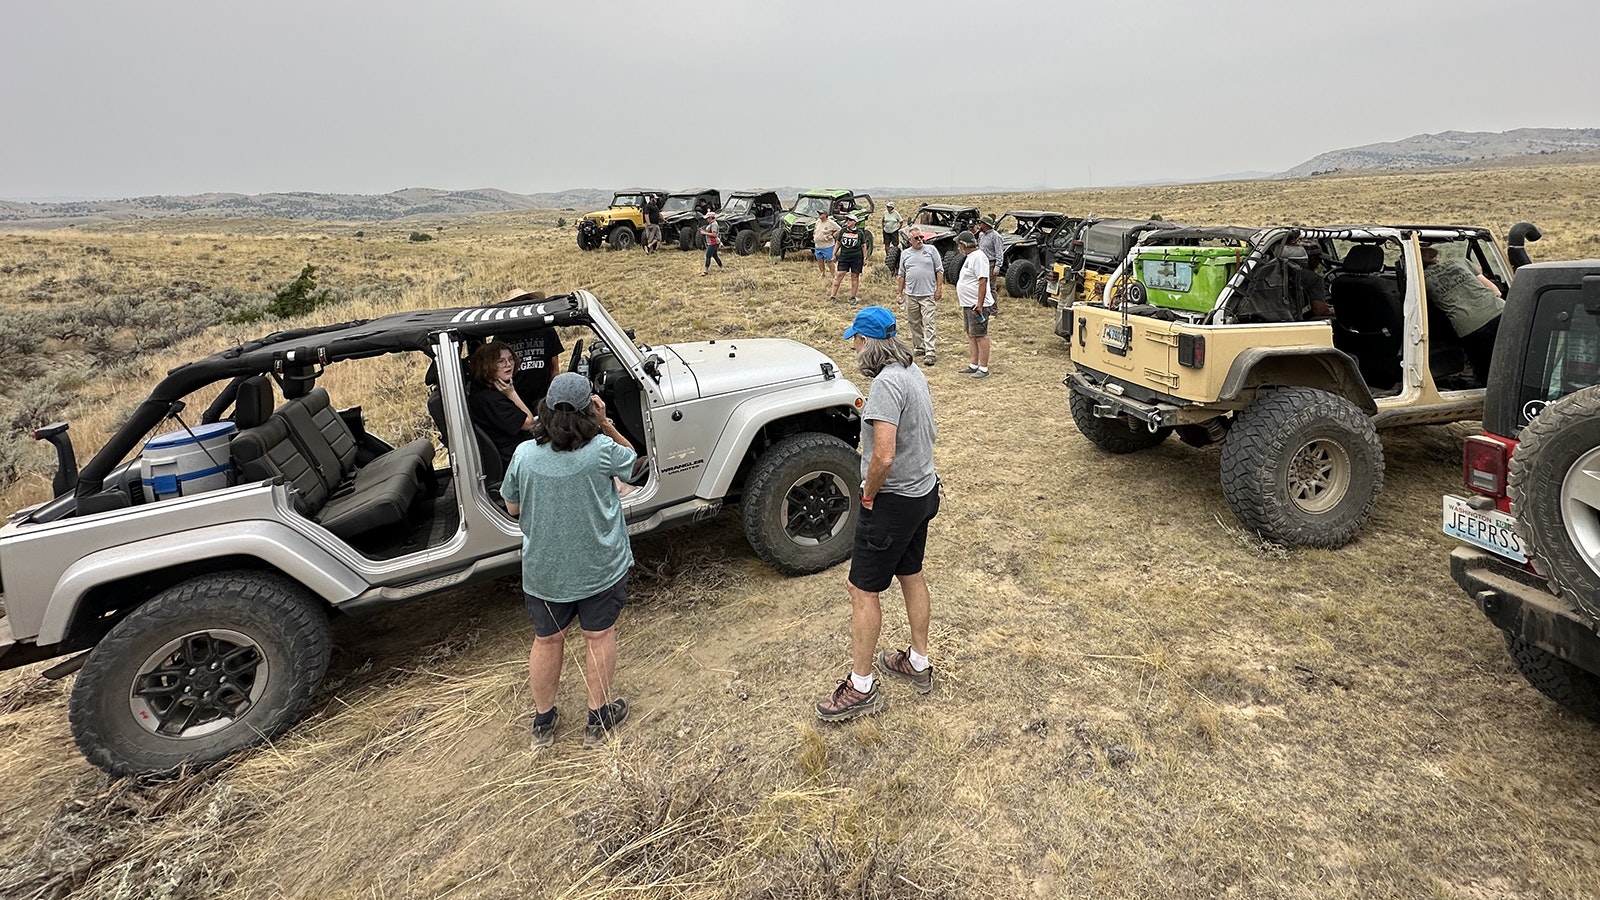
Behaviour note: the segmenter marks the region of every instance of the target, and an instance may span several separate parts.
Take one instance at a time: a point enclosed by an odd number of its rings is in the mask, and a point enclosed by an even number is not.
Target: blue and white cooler
[[[230,441],[237,428],[233,422],[217,422],[155,436],[145,443],[141,463],[141,477],[146,501],[154,501],[192,495],[229,486],[233,483]]]

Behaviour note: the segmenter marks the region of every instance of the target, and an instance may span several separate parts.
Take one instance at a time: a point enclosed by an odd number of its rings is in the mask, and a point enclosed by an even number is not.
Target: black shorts
[[[924,496],[913,497],[882,492],[876,495],[872,509],[862,508],[856,529],[848,581],[858,589],[874,592],[886,591],[895,576],[913,575],[922,572],[929,521],[937,515],[940,505],[938,484]]]
[[[864,257],[857,257],[853,259],[841,257],[837,261],[837,271],[843,273],[850,273],[861,274],[864,269]]]
[[[536,634],[541,637],[550,637],[564,631],[576,615],[584,632],[601,632],[613,627],[627,600],[626,583],[628,579],[624,576],[611,586],[589,597],[573,602],[561,602],[545,601],[524,592],[526,614],[534,625]]]

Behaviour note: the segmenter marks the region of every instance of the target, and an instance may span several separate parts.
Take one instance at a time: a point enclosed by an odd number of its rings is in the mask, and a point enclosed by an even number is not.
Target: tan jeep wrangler
[[[1221,441],[1221,485],[1226,501],[1243,525],[1267,539],[1291,545],[1337,548],[1354,538],[1370,516],[1382,485],[1384,460],[1377,428],[1480,419],[1483,407],[1482,373],[1470,372],[1463,345],[1442,312],[1427,303],[1422,262],[1425,246],[1447,259],[1465,259],[1504,294],[1512,271],[1487,229],[1423,226],[1363,226],[1319,228],[1181,228],[1147,233],[1108,278],[1100,296],[1071,306],[1070,408],[1078,429],[1098,447],[1116,454],[1152,448],[1174,433],[1193,447]]]

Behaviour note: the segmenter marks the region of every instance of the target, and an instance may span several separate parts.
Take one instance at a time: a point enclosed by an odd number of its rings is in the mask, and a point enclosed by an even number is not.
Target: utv
[[[1043,283],[1041,277],[1045,271],[1045,242],[1048,236],[1075,222],[1082,221],[1062,213],[1031,210],[1015,210],[1004,213],[994,228],[1001,236],[1005,252],[999,263],[1007,294],[1012,297],[1041,296]]]
[[[940,254],[947,283],[956,284],[963,261],[963,256],[956,247],[957,235],[963,231],[971,231],[982,214],[977,207],[940,204],[922,204],[901,230],[903,248],[909,245],[909,229],[915,230],[923,235],[924,244],[931,247]]]
[[[793,206],[779,217],[777,226],[773,229],[769,249],[770,255],[783,260],[789,251],[813,250],[813,229],[822,211],[826,211],[836,219],[846,214],[856,214],[863,237],[863,252],[869,259],[873,249],[873,236],[867,220],[875,208],[870,195],[844,190],[813,190],[800,192]]]
[[[329,616],[358,615],[519,571],[524,537],[497,493],[505,470],[494,444],[470,417],[464,353],[491,337],[514,341],[554,334],[572,346],[568,371],[586,372],[619,431],[634,445],[643,461],[621,503],[631,536],[705,520],[735,501],[756,554],[785,575],[818,572],[848,557],[859,503],[859,392],[820,351],[786,339],[730,339],[652,346],[636,342],[589,292],[541,300],[524,296],[497,306],[417,310],[371,320],[278,332],[173,369],[79,472],[64,423],[36,432],[59,451],[55,499],[14,513],[0,531],[6,614],[0,618],[0,669],[75,654],[43,674],[55,679],[79,670],[68,708],[74,738],[91,762],[118,776],[157,773],[211,761],[279,735],[309,710],[329,662]],[[412,422],[435,421],[443,450],[427,436],[390,442],[368,427],[359,405],[341,409],[331,395],[391,384],[416,393]],[[402,383],[425,364],[430,373],[419,383]]]
[[[681,191],[668,195],[661,207],[663,240],[675,240],[680,250],[686,251],[704,246],[704,239],[699,233],[704,224],[704,212],[721,210],[720,192],[715,189],[703,189],[695,191]]]
[[[1464,355],[1449,324],[1430,315],[1420,257],[1425,246],[1469,259],[1503,290],[1510,277],[1509,266],[1486,229],[1438,226],[1359,226],[1297,229],[1173,229],[1148,232],[1122,265],[1110,274],[1098,303],[1080,302],[1062,310],[1071,325],[1070,411],[1081,434],[1109,453],[1129,453],[1154,447],[1175,432],[1192,447],[1220,442],[1223,497],[1245,527],[1277,543],[1332,548],[1353,540],[1370,516],[1382,484],[1384,463],[1377,428],[1477,419],[1483,410],[1483,391],[1464,370]],[[1295,262],[1313,242],[1330,269],[1325,277]],[[1316,317],[1312,299],[1324,283],[1332,317]]]
[[[653,201],[660,207],[666,196],[666,192],[658,189],[634,189],[616,191],[608,210],[588,213],[577,222],[577,242],[580,249],[587,251],[600,249],[602,241],[613,250],[628,250],[641,241],[644,225],[644,206]]]
[[[736,191],[730,195],[719,213],[717,221],[723,245],[732,246],[739,255],[746,256],[758,251],[763,241],[769,238],[783,210],[781,201],[776,191]]]

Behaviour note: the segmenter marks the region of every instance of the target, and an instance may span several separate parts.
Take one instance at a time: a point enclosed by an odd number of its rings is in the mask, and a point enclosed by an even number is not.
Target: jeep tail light
[[[1180,332],[1177,342],[1178,361],[1181,366],[1192,368],[1202,368],[1205,364],[1205,336]]]
[[[1506,445],[1489,437],[1479,435],[1466,438],[1464,443],[1463,464],[1463,477],[1465,485],[1469,490],[1497,498],[1505,497],[1509,453]]]

